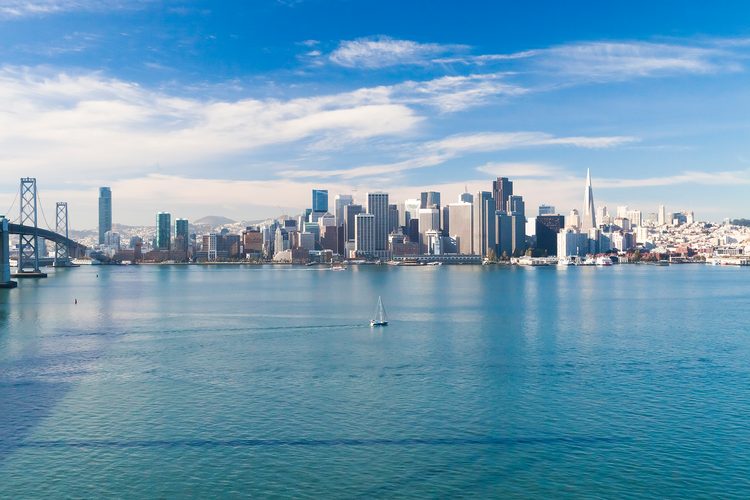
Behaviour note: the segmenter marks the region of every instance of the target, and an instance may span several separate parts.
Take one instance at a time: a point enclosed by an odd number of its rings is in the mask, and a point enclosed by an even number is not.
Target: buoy
[[[76,298],[74,303],[77,304],[77,300]]]

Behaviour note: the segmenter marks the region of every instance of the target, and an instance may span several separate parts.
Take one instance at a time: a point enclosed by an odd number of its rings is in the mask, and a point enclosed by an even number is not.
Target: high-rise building
[[[495,234],[495,221],[496,203],[492,196],[492,193],[485,191],[481,191],[474,197],[473,220],[473,250],[476,255],[488,255],[489,250],[494,246]]]
[[[449,229],[450,235],[454,236],[456,240],[457,249],[456,253],[469,255],[473,253],[473,243],[472,232],[473,226],[472,222],[473,204],[466,202],[449,204],[450,216],[450,225]]]
[[[356,237],[355,216],[364,212],[362,205],[349,204],[344,206],[344,216],[343,220],[344,226],[344,235],[347,241],[354,241]]]
[[[312,190],[312,212],[328,212],[328,190]]]
[[[506,211],[510,214],[519,214],[525,216],[525,205],[522,196],[512,195],[508,197],[506,206],[507,210]]]
[[[540,205],[539,208],[539,215],[547,215],[556,214],[555,207],[553,206],[544,205]]]
[[[105,233],[112,230],[112,204],[111,189],[108,187],[99,187],[99,244],[105,244]]]
[[[171,217],[170,213],[162,212],[158,212],[156,218],[156,248],[162,250],[171,250]]]
[[[398,205],[394,204],[388,204],[388,234],[394,233],[398,232],[399,224],[399,214]]]
[[[355,250],[358,256],[366,256],[373,255],[376,250],[376,215],[368,213],[366,214],[357,214],[355,217]]]
[[[666,209],[664,205],[660,205],[658,211],[658,221],[657,221],[659,225],[667,224]]]
[[[334,203],[334,214],[336,221],[336,225],[342,225],[344,220],[343,217],[343,208],[345,205],[349,205],[353,203],[353,199],[352,195],[340,194],[335,196]]]
[[[436,208],[419,209],[419,233],[420,253],[428,253],[428,249],[427,247],[428,241],[425,235],[429,231],[440,231],[440,211]]]
[[[536,218],[536,228],[537,248],[546,252],[547,257],[557,255],[557,233],[564,228],[564,216],[560,215],[541,215]]]
[[[495,227],[494,234],[493,249],[498,257],[512,257],[514,248],[513,245],[514,238],[513,237],[513,217],[506,212],[501,210],[494,211],[494,221]]]
[[[602,206],[604,207],[598,207],[597,209],[597,213],[596,217],[597,227],[603,224],[605,224],[605,219],[608,215],[607,209],[606,206]]]
[[[107,231],[105,234],[105,238],[104,245],[110,247],[114,248],[118,250],[120,249],[120,236],[118,232]],[[40,248],[44,248],[41,246],[40,244]]]
[[[616,218],[627,218],[628,206],[618,206],[617,209],[616,214]]]
[[[419,239],[420,235],[419,228],[419,219],[416,217],[409,220],[409,224],[407,234],[410,242],[415,243],[419,246]]]
[[[175,250],[184,252],[188,250],[188,243],[189,239],[188,228],[188,219],[182,218],[175,219],[174,247]]]
[[[388,193],[380,192],[367,192],[367,213],[374,216],[375,251],[388,251],[389,202],[389,197]]]
[[[427,191],[429,192],[421,192],[420,209],[430,208],[431,205],[435,205],[436,207],[440,207],[440,192]]]
[[[570,214],[567,225],[566,227],[575,229],[580,231],[581,224],[580,217],[579,213],[577,209],[573,209]]]
[[[625,217],[630,220],[631,227],[642,227],[642,212],[638,210],[627,210]]]
[[[405,213],[404,220],[404,225],[408,227],[408,220],[413,219],[418,219],[418,212],[421,207],[421,201],[418,199],[407,199],[404,203],[404,209]]]
[[[587,169],[587,180],[584,198],[584,203],[581,215],[581,232],[587,234],[589,229],[596,228],[595,212],[592,186],[591,182],[590,169]]]
[[[441,210],[441,227],[443,236],[449,236],[450,226],[450,211],[449,206],[444,206]]]
[[[473,203],[473,195],[467,192],[460,194],[459,198],[459,202],[466,203]]]
[[[493,181],[492,196],[496,203],[495,210],[508,211],[507,204],[509,197],[513,195],[513,183],[504,177],[498,177],[496,181]]]

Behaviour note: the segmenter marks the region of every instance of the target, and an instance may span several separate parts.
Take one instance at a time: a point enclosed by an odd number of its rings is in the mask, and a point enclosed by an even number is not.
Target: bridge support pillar
[[[68,267],[71,265],[69,256],[68,237],[69,239],[68,226],[68,217],[67,202],[57,202],[56,207],[56,233],[65,236],[66,240],[65,242],[59,242],[55,244],[55,260],[53,266],[56,267]]]
[[[17,286],[17,282],[11,280],[9,259],[10,249],[10,236],[8,224],[8,220],[4,217],[0,215],[0,288],[14,288]]]
[[[17,278],[22,277],[48,277],[45,273],[40,272],[38,263],[40,238],[38,236],[37,211],[37,191],[35,178],[21,178],[20,193],[20,225],[33,225],[34,230],[32,235],[23,234],[19,236],[19,244],[18,267],[17,272],[12,276]],[[33,266],[33,271],[25,271],[29,266]]]

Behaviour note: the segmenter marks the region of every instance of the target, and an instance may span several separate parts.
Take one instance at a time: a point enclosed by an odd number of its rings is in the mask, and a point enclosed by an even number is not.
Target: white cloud
[[[414,148],[415,157],[397,163],[356,167],[351,169],[323,170],[291,170],[279,172],[283,176],[296,178],[305,177],[320,177],[327,178],[336,176],[345,179],[349,179],[357,177],[374,176],[437,165],[466,154],[480,152],[491,152],[509,149],[536,146],[565,145],[588,148],[602,148],[613,147],[637,141],[637,139],[630,137],[557,137],[541,132],[516,132],[514,133],[483,133],[467,135],[455,135],[439,141],[427,142]]]
[[[422,102],[436,107],[443,112],[454,112],[486,103],[488,98],[500,95],[511,96],[517,96],[527,92],[529,90],[501,81],[505,74],[492,73],[492,74],[461,76],[447,76],[424,82],[408,81],[393,87],[394,93],[404,95],[405,102]]]
[[[504,176],[517,178],[524,177],[539,177],[558,176],[562,174],[563,170],[558,167],[540,163],[516,162],[491,162],[476,168],[477,171],[489,174],[496,177]]]
[[[706,48],[674,44],[638,42],[623,42],[617,43],[597,42],[557,46],[540,52],[541,65],[567,75],[597,80],[619,79],[629,77],[638,77],[657,76],[676,73],[712,73],[721,69],[734,70],[738,68],[737,64],[727,60],[730,54],[714,48]]]
[[[68,11],[85,10],[118,9],[126,8],[131,9],[138,8],[150,0],[133,0],[126,2],[119,0],[0,0],[0,17],[13,18],[11,17],[36,16],[59,13]]]
[[[413,41],[399,40],[384,36],[370,38],[363,38],[351,41],[343,41],[335,51],[330,54],[329,58],[333,63],[347,67],[380,68],[390,66],[406,64],[427,64],[435,55],[457,50],[463,50],[469,47],[457,45],[444,45],[432,43],[422,44]]]
[[[7,176],[46,174],[63,178],[74,172],[85,177],[106,170],[137,169],[158,163],[167,166],[204,161],[213,162],[228,155],[244,153],[263,146],[306,140],[335,139],[339,141],[360,140],[378,136],[401,135],[410,131],[421,119],[408,106],[390,101],[388,89],[366,89],[335,95],[295,99],[289,101],[245,99],[229,102],[180,98],[146,90],[136,84],[105,78],[99,74],[71,75],[7,67],[0,71],[0,146],[4,152],[0,165]]]

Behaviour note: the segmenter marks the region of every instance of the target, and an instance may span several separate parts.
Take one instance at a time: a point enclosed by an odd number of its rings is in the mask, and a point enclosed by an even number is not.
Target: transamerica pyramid
[[[595,214],[593,194],[591,182],[590,169],[587,169],[587,179],[584,200],[583,209],[581,213],[581,233],[588,233],[588,230],[597,227],[595,218]]]

